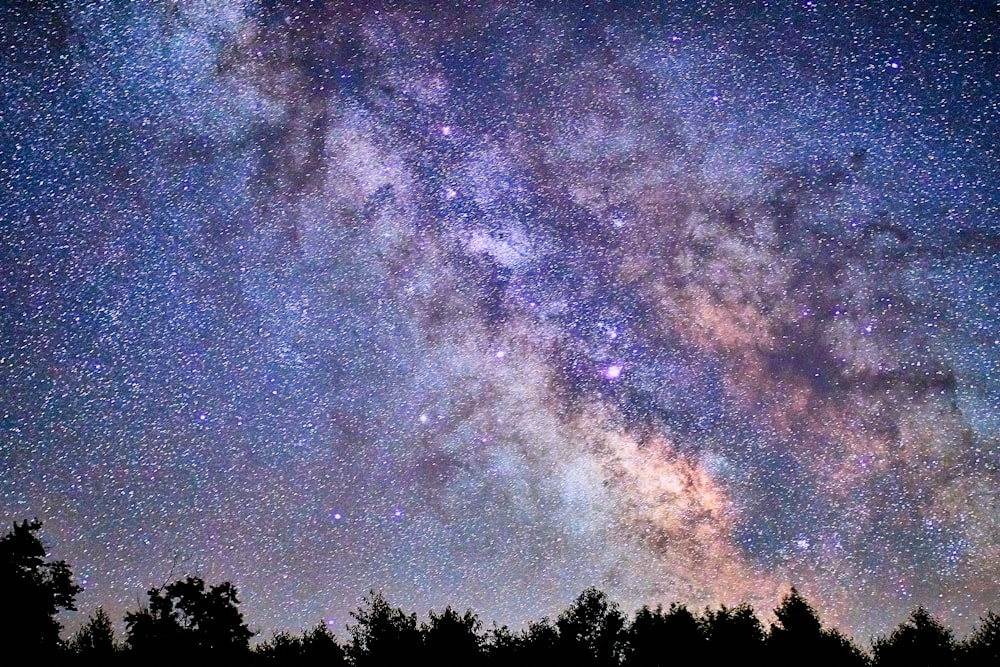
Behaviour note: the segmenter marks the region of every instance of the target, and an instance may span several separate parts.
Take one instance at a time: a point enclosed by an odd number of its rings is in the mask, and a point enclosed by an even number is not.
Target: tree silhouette
[[[953,633],[921,606],[888,635],[873,640],[871,659],[840,631],[824,627],[814,607],[793,587],[774,611],[775,618],[767,633],[750,605],[705,610],[699,618],[677,602],[668,609],[641,607],[630,623],[614,602],[596,588],[586,588],[554,622],[545,617],[518,633],[496,625],[484,635],[480,619],[470,609],[461,614],[449,605],[440,613],[430,610],[427,623],[418,625],[417,616],[391,606],[382,594],[370,591],[348,625],[349,641],[343,646],[323,622],[298,635],[281,632],[249,651],[250,632],[240,611],[237,590],[229,581],[211,587],[195,576],[148,590],[148,604],[125,614],[126,640],[123,647],[116,642],[112,620],[100,606],[66,644],[72,654],[82,660],[111,664],[128,659],[154,664],[176,664],[179,659],[205,658],[228,664],[242,660],[265,664],[370,667],[411,662],[435,662],[444,666],[527,667],[567,663],[583,667],[656,667],[695,662],[710,664],[771,664],[781,667],[810,663],[818,667],[928,667],[1000,665],[1000,616],[989,611],[963,643],[956,642]],[[74,609],[74,599],[82,589],[73,583],[70,568],[64,561],[48,561],[39,537],[40,521],[14,523],[11,531],[0,537],[0,637],[9,651],[46,665],[57,661],[60,648],[58,612]]]
[[[304,650],[302,637],[286,632],[277,632],[268,640],[263,641],[254,648],[253,652],[258,662],[265,664],[300,665],[304,662]]]
[[[347,625],[351,638],[347,646],[347,653],[355,667],[363,667],[367,665],[381,665],[409,661],[419,654],[422,643],[415,613],[408,615],[400,609],[391,607],[381,592],[370,591],[368,596],[363,600],[362,607],[350,613],[357,623]]]
[[[116,654],[118,648],[111,619],[102,607],[98,607],[94,615],[74,634],[69,643],[69,647],[72,652],[89,659],[106,661]]]
[[[266,664],[297,666],[319,666],[334,667],[347,664],[344,650],[324,623],[321,622],[298,637],[286,632],[276,633],[272,639],[261,643],[254,651],[257,661]]]
[[[868,663],[863,653],[839,632],[824,629],[817,613],[799,592],[793,587],[774,611],[777,621],[770,629],[768,643],[772,659],[779,665],[796,665],[807,659],[825,665],[862,666]]]
[[[0,538],[0,624],[0,639],[6,647],[19,647],[29,652],[45,652],[57,650],[60,646],[59,633],[62,627],[55,617],[60,610],[75,610],[74,598],[82,589],[73,582],[70,569],[64,560],[45,562],[45,550],[37,535],[42,525],[37,519],[30,523],[26,520],[19,524],[14,521],[12,530]]]
[[[682,662],[694,661],[704,656],[705,648],[705,639],[698,621],[686,606],[673,603],[666,613],[661,606],[652,611],[647,605],[638,610],[633,621],[626,632],[625,664],[631,667],[655,667]]]
[[[626,620],[616,603],[610,601],[604,593],[592,587],[583,591],[571,606],[559,615],[556,624],[559,635],[559,647],[562,658],[576,664],[602,666],[617,665],[620,661],[620,641]]]
[[[563,655],[559,651],[559,633],[556,627],[549,618],[543,617],[542,619],[529,623],[528,627],[519,634],[516,641],[515,662],[510,664],[524,665],[547,665],[556,664],[562,661]]]
[[[982,617],[980,623],[976,628],[966,639],[962,646],[964,657],[964,663],[972,667],[983,667],[1000,665],[1000,616],[989,611],[986,616]]]
[[[793,642],[799,638],[807,640],[817,637],[821,633],[822,625],[817,613],[796,588],[792,587],[789,594],[784,597],[780,606],[774,610],[778,623],[773,625],[771,629],[772,637],[786,638]]]
[[[248,629],[238,608],[237,589],[228,581],[206,589],[203,579],[189,577],[160,588],[148,590],[149,606],[134,613],[126,613],[127,643],[134,651],[151,655],[168,653],[181,654],[200,652],[230,655],[246,652],[252,632]]]
[[[514,664],[520,651],[520,636],[515,634],[506,626],[499,626],[495,624],[486,634],[483,641],[483,647],[486,657],[486,664],[498,667]]]
[[[172,603],[160,589],[155,588],[148,591],[149,605],[134,612],[125,612],[124,619],[126,630],[126,645],[128,649],[144,658],[192,653],[196,648],[190,633],[184,631]]]
[[[460,615],[449,605],[442,613],[436,614],[432,609],[429,613],[429,622],[422,625],[422,631],[426,658],[442,665],[471,665],[482,661],[484,640],[480,634],[481,622],[471,610],[467,610],[464,615]]]
[[[305,660],[302,664],[311,665],[326,665],[330,667],[346,664],[346,655],[344,649],[324,622],[320,622],[309,631],[303,633],[302,640]]]
[[[722,606],[717,610],[707,609],[699,622],[707,641],[706,657],[711,664],[755,664],[761,661],[764,654],[764,629],[751,606],[743,604],[733,608]]]
[[[919,607],[911,613],[910,617],[892,632],[888,638],[877,638],[873,644],[875,663],[878,667],[933,667],[956,664],[958,653],[952,631],[941,624],[923,607]]]

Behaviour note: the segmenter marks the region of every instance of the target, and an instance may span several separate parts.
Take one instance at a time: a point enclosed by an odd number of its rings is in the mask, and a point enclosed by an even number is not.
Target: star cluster
[[[160,3],[15,3],[0,11],[0,369],[0,515],[41,518],[56,555],[69,561],[84,589],[79,605],[120,614],[147,588],[186,573],[235,582],[254,630],[302,629],[323,617],[339,630],[370,587],[420,612],[450,604],[514,626],[561,609],[585,586],[596,585],[629,609],[646,603],[751,604],[765,611],[793,584],[806,593],[828,620],[864,639],[889,628],[920,603],[962,631],[1000,599],[1000,71],[997,5],[990,3],[741,2],[412,4],[185,1]]]

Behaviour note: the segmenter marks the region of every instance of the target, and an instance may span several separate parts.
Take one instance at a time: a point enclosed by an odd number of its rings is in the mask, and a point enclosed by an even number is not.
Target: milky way
[[[54,556],[68,560],[83,587],[82,610],[102,604],[117,618],[149,587],[188,574],[235,582],[253,630],[301,629],[323,618],[339,631],[369,588],[422,613],[449,603],[514,626],[564,608],[585,586],[596,585],[629,610],[646,603],[751,604],[763,612],[795,584],[829,620],[862,640],[888,629],[919,603],[962,631],[1000,599],[1000,80],[994,3],[638,3],[491,3],[457,11],[449,4],[182,2],[11,4],[3,11],[0,68],[0,368],[0,517],[41,519]]]

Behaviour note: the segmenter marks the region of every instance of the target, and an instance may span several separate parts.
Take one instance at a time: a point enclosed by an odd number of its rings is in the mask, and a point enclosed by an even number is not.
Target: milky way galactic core
[[[765,613],[795,584],[829,622],[863,640],[892,627],[919,603],[963,633],[1000,599],[1000,74],[998,6],[992,2],[485,3],[456,9],[451,3],[193,2],[10,2],[0,12],[0,370],[0,514],[7,521],[38,516],[54,557],[67,559],[85,590],[77,602],[84,613],[101,604],[117,618],[148,588],[188,574],[235,583],[253,630],[300,630],[324,618],[339,632],[369,588],[420,614],[450,604],[515,627],[563,608],[586,586],[598,586],[626,609],[678,600],[694,607],[747,601]]]

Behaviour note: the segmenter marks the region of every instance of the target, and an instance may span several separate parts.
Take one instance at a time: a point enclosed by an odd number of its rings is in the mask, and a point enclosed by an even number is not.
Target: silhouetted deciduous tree
[[[127,643],[132,650],[147,655],[188,654],[197,652],[218,655],[235,655],[247,652],[249,640],[253,633],[248,629],[238,608],[237,589],[228,581],[206,589],[203,579],[189,577],[160,588],[148,590],[149,606],[133,613],[126,613]]]
[[[74,634],[69,643],[69,647],[72,652],[88,659],[106,662],[115,655],[118,649],[112,621],[103,608],[98,607],[94,615]]]
[[[407,615],[402,609],[392,607],[381,593],[370,591],[369,595],[364,599],[362,607],[350,613],[356,622],[347,626],[351,637],[347,647],[347,653],[355,667],[364,667],[370,665],[404,664],[419,655],[422,647],[421,635],[417,625],[416,613]]]
[[[1000,664],[1000,616],[989,611],[986,616],[982,617],[978,626],[966,639],[962,646],[962,651],[964,655],[964,663],[972,667],[984,667],[988,666],[995,667]]]
[[[477,616],[469,609],[462,616],[450,606],[437,615],[432,609],[429,613],[429,622],[422,625],[425,658],[439,665],[472,665],[482,663],[484,638],[480,635],[481,623]]]
[[[60,646],[59,633],[62,627],[55,617],[60,610],[75,610],[74,598],[82,589],[73,582],[70,569],[65,561],[45,561],[45,550],[37,534],[42,524],[36,519],[30,523],[26,520],[19,524],[15,522],[11,531],[0,538],[0,640],[5,647],[19,647],[27,653],[56,651]]]
[[[171,602],[159,588],[148,590],[149,605],[134,612],[125,612],[124,619],[126,630],[125,648],[144,659],[172,657],[193,652],[195,648],[192,637],[183,629]]]
[[[492,667],[504,667],[508,665],[514,665],[519,651],[519,636],[512,633],[507,626],[499,626],[495,625],[487,632],[483,641],[483,649],[486,656],[486,663]]]
[[[923,607],[919,607],[911,613],[910,617],[892,632],[888,638],[877,638],[873,644],[875,663],[878,667],[936,667],[956,664],[958,652],[952,631],[941,624]]]
[[[648,606],[638,610],[633,621],[626,632],[624,664],[630,667],[657,667],[695,661],[702,658],[705,653],[705,640],[698,622],[686,606],[675,603],[665,613],[661,606],[652,611]]]
[[[275,634],[270,640],[263,642],[253,650],[257,663],[294,666],[319,666],[334,667],[347,664],[344,650],[325,624],[321,622],[308,631],[299,636],[284,632]]]
[[[559,635],[559,648],[562,659],[580,665],[610,666],[620,663],[620,642],[626,619],[615,602],[610,601],[604,593],[592,587],[585,590],[578,596],[573,605],[560,614],[556,622]]]
[[[548,665],[557,664],[561,661],[562,655],[558,649],[559,633],[556,627],[549,618],[543,617],[542,619],[529,623],[528,627],[521,632],[517,638],[516,665]]]

